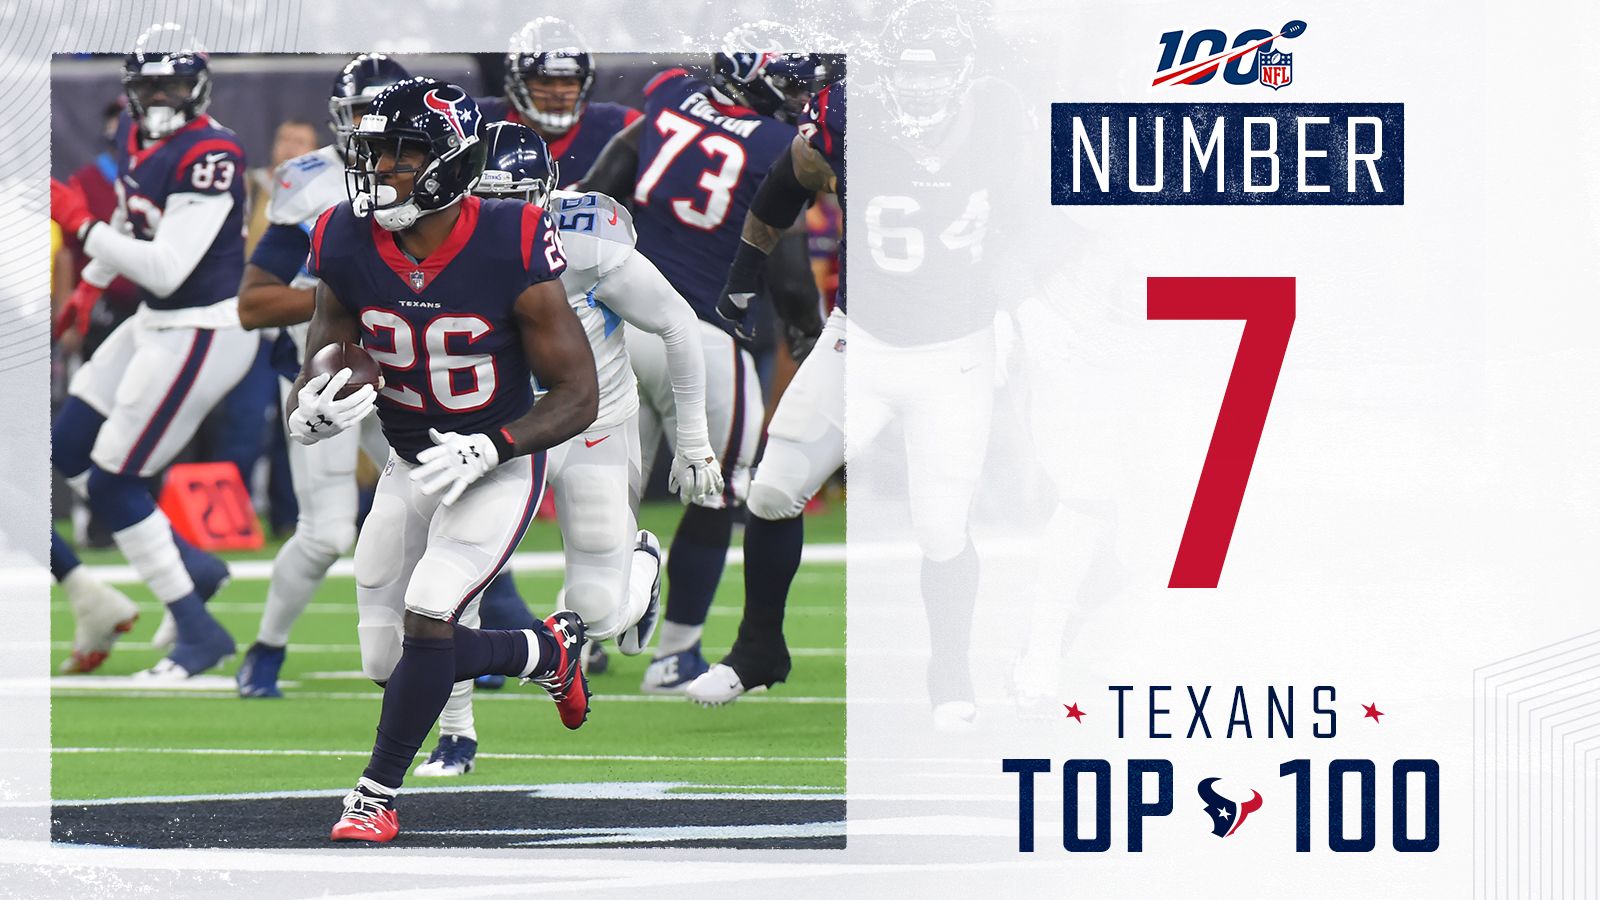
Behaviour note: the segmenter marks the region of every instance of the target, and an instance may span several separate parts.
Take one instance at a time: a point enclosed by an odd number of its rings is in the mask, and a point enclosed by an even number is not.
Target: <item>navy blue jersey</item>
[[[956,339],[991,325],[1009,264],[1000,260],[1007,243],[998,232],[1008,224],[1016,228],[1016,215],[1005,216],[992,209],[992,198],[1016,195],[1009,186],[1024,176],[1021,167],[1002,163],[1015,157],[1017,134],[1030,120],[1015,91],[995,78],[979,78],[953,102],[947,120],[919,135],[910,137],[897,128],[883,96],[872,90],[857,91],[856,147],[869,140],[879,151],[865,158],[874,168],[857,185],[870,185],[870,193],[858,193],[846,220],[857,241],[866,240],[866,254],[858,242],[854,269],[858,282],[872,281],[872,296],[859,292],[850,311],[852,322],[877,338],[897,345]],[[994,122],[1015,123],[1015,127],[996,128]]]
[[[515,300],[531,285],[556,278],[567,267],[559,236],[551,217],[541,209],[517,200],[464,198],[456,225],[441,247],[422,262],[413,261],[374,219],[356,217],[347,201],[321,215],[312,234],[311,271],[332,290],[343,307],[361,323],[361,344],[382,367],[385,385],[378,397],[378,412],[387,441],[403,458],[415,462],[417,453],[432,445],[428,429],[465,433],[490,432],[527,413],[533,402],[528,363],[514,315]]]
[[[836,194],[843,219],[848,222],[847,192],[845,158],[845,133],[847,104],[845,79],[830,84],[818,93],[808,105],[799,127],[799,134],[827,160],[836,178]],[[840,272],[835,304],[840,310],[846,310],[846,242],[848,235],[847,225],[841,235],[838,250]]]
[[[794,127],[744,107],[714,103],[707,84],[683,69],[670,69],[656,76],[645,88],[645,108],[633,205],[639,251],[649,258],[704,320],[729,330],[731,324],[714,313],[717,297],[737,249],[746,212],[768,170],[797,134]]]
[[[585,176],[613,135],[641,117],[639,111],[621,104],[606,102],[588,103],[578,122],[562,136],[547,142],[550,156],[558,165],[559,188],[570,190]],[[515,108],[503,96],[477,100],[485,124],[500,121],[525,124]]]
[[[118,180],[123,206],[135,237],[151,241],[159,228],[161,216],[171,196],[184,193],[227,194],[233,198],[233,207],[212,243],[189,277],[172,294],[161,298],[139,287],[139,300],[154,309],[169,310],[206,306],[236,295],[244,267],[244,217],[246,202],[245,156],[234,133],[203,115],[173,134],[142,148],[131,118],[125,111],[120,118],[115,143]]]

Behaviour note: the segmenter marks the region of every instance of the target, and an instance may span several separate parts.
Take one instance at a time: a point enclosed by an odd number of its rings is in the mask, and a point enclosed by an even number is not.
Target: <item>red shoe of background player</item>
[[[345,810],[343,816],[333,827],[330,834],[331,841],[354,840],[373,842],[388,842],[398,834],[398,820],[392,797],[386,797],[370,791],[360,784],[345,797]]]
[[[585,628],[580,616],[572,611],[560,610],[544,621],[557,639],[560,656],[557,664],[549,674],[529,679],[545,688],[556,702],[561,721],[568,729],[578,729],[586,720],[589,709],[590,688],[580,664],[581,652],[585,639]]]

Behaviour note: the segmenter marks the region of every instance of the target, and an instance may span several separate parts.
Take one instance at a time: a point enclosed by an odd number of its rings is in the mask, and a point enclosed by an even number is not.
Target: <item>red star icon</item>
[[[1082,718],[1085,714],[1074,703],[1070,705],[1064,705],[1067,710],[1067,717],[1073,719],[1081,724]]]
[[[1365,711],[1364,718],[1370,718],[1381,724],[1380,716],[1385,715],[1376,708],[1375,702],[1369,705],[1365,704],[1362,705]]]

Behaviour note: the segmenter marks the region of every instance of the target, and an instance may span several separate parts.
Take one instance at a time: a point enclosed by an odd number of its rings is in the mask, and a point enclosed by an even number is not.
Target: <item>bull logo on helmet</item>
[[[430,91],[422,98],[427,107],[443,116],[456,133],[460,141],[465,142],[473,132],[471,119],[477,114],[472,109],[462,109],[463,101],[467,99],[464,94],[454,98],[446,98],[438,88]]]

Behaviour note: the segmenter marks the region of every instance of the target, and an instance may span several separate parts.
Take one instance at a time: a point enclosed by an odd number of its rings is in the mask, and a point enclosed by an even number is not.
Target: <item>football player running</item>
[[[73,296],[61,311],[57,329],[84,328],[103,287],[120,274],[138,286],[141,304],[134,316],[115,331],[71,380],[68,398],[53,421],[53,462],[72,487],[86,498],[96,517],[110,527],[119,550],[176,622],[176,644],[145,677],[183,678],[211,669],[234,652],[234,641],[203,605],[227,577],[225,565],[179,540],[145,484],[188,443],[205,415],[238,383],[256,357],[260,338],[239,328],[225,299],[233,297],[243,266],[244,156],[234,134],[206,115],[212,83],[206,52],[179,25],[168,23],[147,29],[124,61],[123,82],[129,106],[116,134],[119,203],[110,223],[97,222],[81,204],[60,213],[91,259]],[[96,654],[110,646],[98,625],[86,650]],[[73,667],[83,670],[98,662],[91,656]]]
[[[553,167],[564,180],[557,185],[568,190],[588,171],[612,136],[641,117],[639,111],[623,104],[588,101],[596,76],[596,66],[585,42],[569,23],[554,17],[539,17],[529,22],[512,37],[506,61],[504,98],[486,98],[479,102],[487,122],[504,121],[525,125],[537,133],[547,144]]]
[[[621,323],[657,337],[667,354],[678,427],[669,485],[687,502],[698,502],[723,490],[720,468],[709,443],[704,406],[705,369],[698,322],[693,311],[647,258],[635,251],[631,215],[609,196],[551,190],[559,178],[543,141],[529,128],[508,122],[487,126],[488,164],[475,192],[478,196],[516,198],[548,210],[556,217],[568,263],[560,278],[569,302],[584,324],[596,362],[600,393],[598,417],[584,432],[548,452],[548,474],[563,540],[565,559],[564,598],[557,603],[582,615],[588,640],[615,639],[623,654],[639,654],[648,644],[659,618],[660,550],[654,534],[636,530],[641,473],[637,394]],[[470,772],[478,748],[471,703],[473,682],[459,682],[440,718],[440,744],[414,774],[448,776]]]
[[[730,34],[729,43],[741,51],[713,54],[710,83],[681,68],[665,70],[645,87],[645,117],[616,135],[579,189],[632,198],[640,252],[653,261],[700,317],[707,369],[706,405],[710,431],[718,436],[726,490],[687,508],[674,537],[667,566],[670,589],[656,657],[644,676],[642,690],[658,693],[680,692],[708,666],[699,646],[703,627],[724,568],[733,525],[733,507],[744,502],[764,414],[753,357],[734,342],[729,323],[715,313],[721,277],[733,260],[744,215],[768,170],[796,134],[792,122],[824,79],[824,62],[814,54],[752,49],[777,45],[776,30],[764,24]],[[629,356],[640,384],[642,446],[652,448],[675,431],[670,374],[659,339],[629,328]],[[807,274],[800,284],[772,281],[767,291],[786,321],[812,321],[804,330],[814,337],[822,325],[803,235],[781,242],[775,254],[796,258]],[[645,450],[646,479],[654,451]]]
[[[319,217],[311,241],[311,274],[319,279],[306,350],[308,360],[331,343],[360,341],[382,368],[381,392],[369,384],[346,394],[350,371],[315,374],[303,369],[287,408],[290,436],[310,444],[351,428],[376,407],[391,451],[356,544],[355,567],[363,671],[385,687],[374,750],[330,837],[335,840],[389,841],[399,832],[394,799],[407,770],[458,681],[489,673],[534,679],[550,692],[564,725],[578,729],[588,716],[589,688],[578,663],[585,632],[581,616],[563,609],[525,630],[477,630],[460,625],[459,616],[510,557],[540,502],[547,451],[584,431],[597,417],[598,391],[594,356],[558,279],[567,264],[554,220],[540,208],[516,200],[484,200],[470,195],[486,161],[480,112],[464,89],[431,79],[414,77],[380,92],[352,136],[351,199]],[[546,391],[535,406],[529,377],[529,372]]]
[[[685,693],[693,701],[706,705],[724,704],[747,692],[786,680],[791,660],[781,630],[789,588],[799,565],[804,542],[803,509],[825,480],[844,463],[845,286],[842,279],[836,308],[830,316],[815,351],[807,355],[782,396],[768,426],[767,443],[746,503],[751,516],[745,529],[745,608],[736,641],[725,658],[689,684]],[[811,199],[819,192],[834,192],[845,209],[844,131],[847,87],[842,79],[823,89],[814,100],[796,138],[777,160],[758,192],[743,225],[740,245],[719,300],[718,312],[742,327],[769,263],[768,256]]]
[[[246,266],[238,301],[239,319],[245,328],[284,327],[282,340],[291,341],[296,367],[303,362],[306,336],[313,310],[316,279],[305,270],[313,227],[323,212],[345,201],[346,146],[363,113],[380,90],[411,77],[399,63],[381,54],[362,54],[346,64],[335,78],[329,102],[332,129],[339,142],[282,163],[274,175],[277,185],[267,208],[268,226]],[[274,559],[270,584],[256,640],[246,653],[235,677],[241,698],[281,697],[278,681],[291,628],[310,601],[332,564],[355,544],[359,496],[355,476],[359,451],[380,467],[389,454],[376,419],[368,418],[360,426],[309,446],[290,441],[288,452],[298,509],[297,529]],[[290,387],[286,379],[281,386],[287,402]]]

